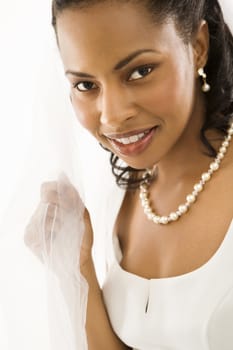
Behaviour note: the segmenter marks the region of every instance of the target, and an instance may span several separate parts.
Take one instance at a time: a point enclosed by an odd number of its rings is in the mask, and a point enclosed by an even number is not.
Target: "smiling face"
[[[106,2],[83,9],[66,9],[59,16],[57,22],[57,32],[60,51],[67,77],[71,84],[71,98],[74,110],[80,123],[104,146],[117,155],[133,168],[140,169],[150,167],[177,149],[184,149],[198,141],[199,131],[203,121],[203,99],[197,79],[198,59],[198,52],[202,49],[201,45],[185,45],[177,32],[175,25],[172,21],[161,24],[154,23],[144,7],[130,2],[120,3],[116,2]]]

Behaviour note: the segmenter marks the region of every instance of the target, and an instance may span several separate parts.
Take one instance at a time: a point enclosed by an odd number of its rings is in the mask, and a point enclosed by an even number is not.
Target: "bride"
[[[233,209],[232,197],[233,153],[232,148],[233,37],[225,22],[218,1],[116,1],[54,0],[52,21],[65,74],[70,86],[70,99],[77,121],[97,140],[93,144],[104,156],[100,162],[88,150],[85,131],[81,131],[82,136],[77,142],[80,158],[75,158],[75,150],[70,156],[76,167],[73,178],[63,174],[56,180],[44,182],[41,187],[41,200],[26,229],[25,242],[48,268],[52,303],[64,306],[58,312],[61,322],[66,322],[64,348],[77,349],[136,349],[140,350],[171,349],[232,350],[233,296],[232,259],[233,237],[232,217]],[[101,282],[98,270],[106,269]],[[59,141],[68,135],[63,128]],[[53,344],[61,345],[54,335]],[[54,317],[52,324],[56,324],[58,318]],[[110,165],[105,161],[110,157]]]

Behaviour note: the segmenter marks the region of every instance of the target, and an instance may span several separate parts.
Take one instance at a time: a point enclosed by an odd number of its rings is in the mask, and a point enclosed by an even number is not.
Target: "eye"
[[[144,77],[151,73],[153,70],[153,66],[143,66],[139,67],[133,71],[129,78],[129,81],[142,79]]]
[[[81,92],[86,92],[97,88],[97,87],[93,82],[87,81],[83,81],[81,82],[80,82],[74,85],[74,89],[75,88]]]

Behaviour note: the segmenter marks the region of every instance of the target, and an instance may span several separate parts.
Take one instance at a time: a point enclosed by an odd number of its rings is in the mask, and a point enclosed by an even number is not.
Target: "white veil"
[[[24,165],[24,172],[18,181],[17,190],[1,221],[0,234],[0,348],[6,350],[79,350],[87,350],[85,323],[88,287],[79,270],[79,254],[85,226],[82,218],[86,201],[85,187],[89,179],[95,183],[95,173],[90,166],[90,155],[94,161],[96,168],[100,164],[106,166],[109,155],[77,124],[69,99],[69,92],[67,88],[52,29],[51,27],[45,46],[45,56],[43,64],[39,72],[37,81],[33,88],[35,97],[32,112],[32,124],[30,140],[30,149]],[[40,202],[41,184],[48,181],[56,184],[58,206]],[[227,21],[232,27],[233,6],[230,0],[221,0]],[[99,280],[103,279],[104,271],[104,253],[101,260],[95,260]],[[104,243],[97,240],[96,244],[104,249]],[[50,213],[55,219],[47,223]],[[32,215],[36,215],[36,220],[32,222]],[[30,249],[25,244],[24,239],[26,229],[26,242]]]
[[[18,349],[23,350],[53,350],[87,350],[87,345],[85,330],[85,322],[88,287],[79,270],[79,260],[80,248],[85,227],[83,219],[84,205],[79,195],[84,196],[81,180],[80,150],[79,139],[83,133],[75,119],[68,96],[68,91],[57,49],[54,34],[51,28],[48,34],[49,40],[45,41],[46,51],[34,87],[34,100],[32,108],[32,123],[28,137],[29,148],[21,177],[16,173],[18,180],[17,189],[1,221],[0,234],[0,348],[6,350]],[[56,187],[57,195],[56,206],[40,199],[44,188],[40,186],[45,182],[53,182]]]

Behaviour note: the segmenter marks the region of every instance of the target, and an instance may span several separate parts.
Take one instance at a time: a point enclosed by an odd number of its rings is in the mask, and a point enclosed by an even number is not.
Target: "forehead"
[[[117,2],[103,2],[103,3],[82,9],[77,8],[67,9],[62,12],[58,17],[57,22],[57,32],[60,51],[64,64],[70,68],[74,61],[87,64],[87,61],[93,64],[98,60],[115,60],[119,59],[133,51],[148,48],[164,51],[168,50],[175,49],[179,40],[175,26],[172,21],[165,23],[156,23],[152,18],[144,6],[130,2],[121,3]]]

